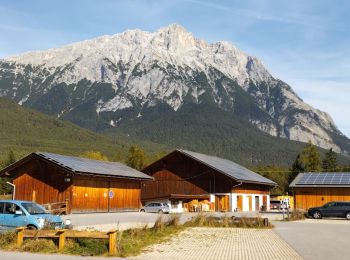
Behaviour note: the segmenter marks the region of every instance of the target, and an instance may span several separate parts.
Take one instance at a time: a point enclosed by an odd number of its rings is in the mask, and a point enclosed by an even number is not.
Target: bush
[[[0,248],[3,249],[7,249],[11,246],[16,243],[16,232],[9,231],[11,232],[6,232],[2,234],[0,234]]]
[[[303,220],[306,218],[306,213],[303,211],[299,210],[295,210],[293,211],[288,215],[290,216],[286,218],[286,221],[290,221]]]

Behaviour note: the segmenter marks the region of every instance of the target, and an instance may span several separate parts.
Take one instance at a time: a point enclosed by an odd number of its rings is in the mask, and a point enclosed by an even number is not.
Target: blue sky
[[[348,14],[350,9],[350,1],[296,0],[290,1],[280,0],[224,1],[180,0],[137,1],[131,0],[120,1],[114,0],[62,0],[58,1],[36,0],[0,0],[0,58],[26,51],[56,47],[69,43],[87,39],[106,34],[113,34],[134,28],[152,31],[175,22],[181,24],[197,37],[212,42],[223,40],[231,41],[241,49],[260,58],[274,76],[279,78],[290,84],[303,99],[314,106],[331,114],[341,131],[350,137],[350,103],[350,18]]]

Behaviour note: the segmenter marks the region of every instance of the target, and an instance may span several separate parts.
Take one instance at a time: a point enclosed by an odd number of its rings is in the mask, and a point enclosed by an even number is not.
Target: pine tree
[[[298,154],[296,159],[294,163],[293,164],[292,169],[293,173],[308,172],[313,172],[320,171],[321,169],[321,163],[320,154],[318,150],[315,145],[313,145],[310,141],[302,151],[302,152]]]
[[[322,162],[322,167],[324,171],[332,172],[337,171],[337,166],[338,168],[337,161],[337,155],[331,148],[325,155],[325,157]]]
[[[126,164],[131,167],[135,169],[140,170],[145,167],[146,163],[146,155],[144,151],[139,147],[136,145],[134,145],[130,147],[128,155],[126,160]]]

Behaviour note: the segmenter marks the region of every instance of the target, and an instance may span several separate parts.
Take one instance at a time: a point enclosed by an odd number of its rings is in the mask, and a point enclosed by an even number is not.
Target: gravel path
[[[150,247],[148,251],[135,258],[138,259],[215,259],[259,260],[278,260],[282,259],[287,260],[302,259],[290,246],[270,229],[253,229],[231,228],[192,228],[184,231],[177,236],[173,238],[168,242]]]

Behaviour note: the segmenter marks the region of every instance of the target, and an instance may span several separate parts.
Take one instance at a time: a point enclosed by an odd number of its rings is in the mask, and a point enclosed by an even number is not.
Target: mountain
[[[224,120],[240,119],[246,122],[245,127],[262,130],[256,132],[257,137],[264,132],[272,136],[303,142],[311,141],[318,146],[344,153],[350,153],[350,140],[340,132],[329,115],[305,103],[292,89],[288,84],[272,76],[259,59],[243,52],[229,42],[218,42],[211,44],[196,38],[180,25],[174,24],[154,32],[146,32],[139,30],[130,30],[123,33],[71,44],[61,48],[32,52],[0,60],[0,95],[13,99],[18,103],[57,117],[69,120],[83,127],[98,131],[110,131],[129,133],[132,128],[144,129],[138,122],[146,123],[147,113],[157,110],[157,117],[162,118],[170,112],[174,115],[187,106],[210,107],[217,108],[226,115]],[[227,122],[217,122],[214,114],[206,114],[206,120],[219,128]],[[209,146],[212,140],[208,133],[206,141]],[[177,126],[181,127],[184,122],[180,120]],[[197,110],[198,116],[202,116],[202,112]],[[154,138],[158,143],[161,138]],[[231,134],[228,128],[226,134]]]
[[[56,119],[33,110],[20,106],[14,102],[0,97],[0,161],[12,150],[19,157],[35,151],[45,151],[62,153],[66,154],[79,155],[87,151],[93,150],[101,151],[112,159],[119,152],[124,154],[131,145],[117,138],[112,139],[95,133],[72,124],[72,123]]]

